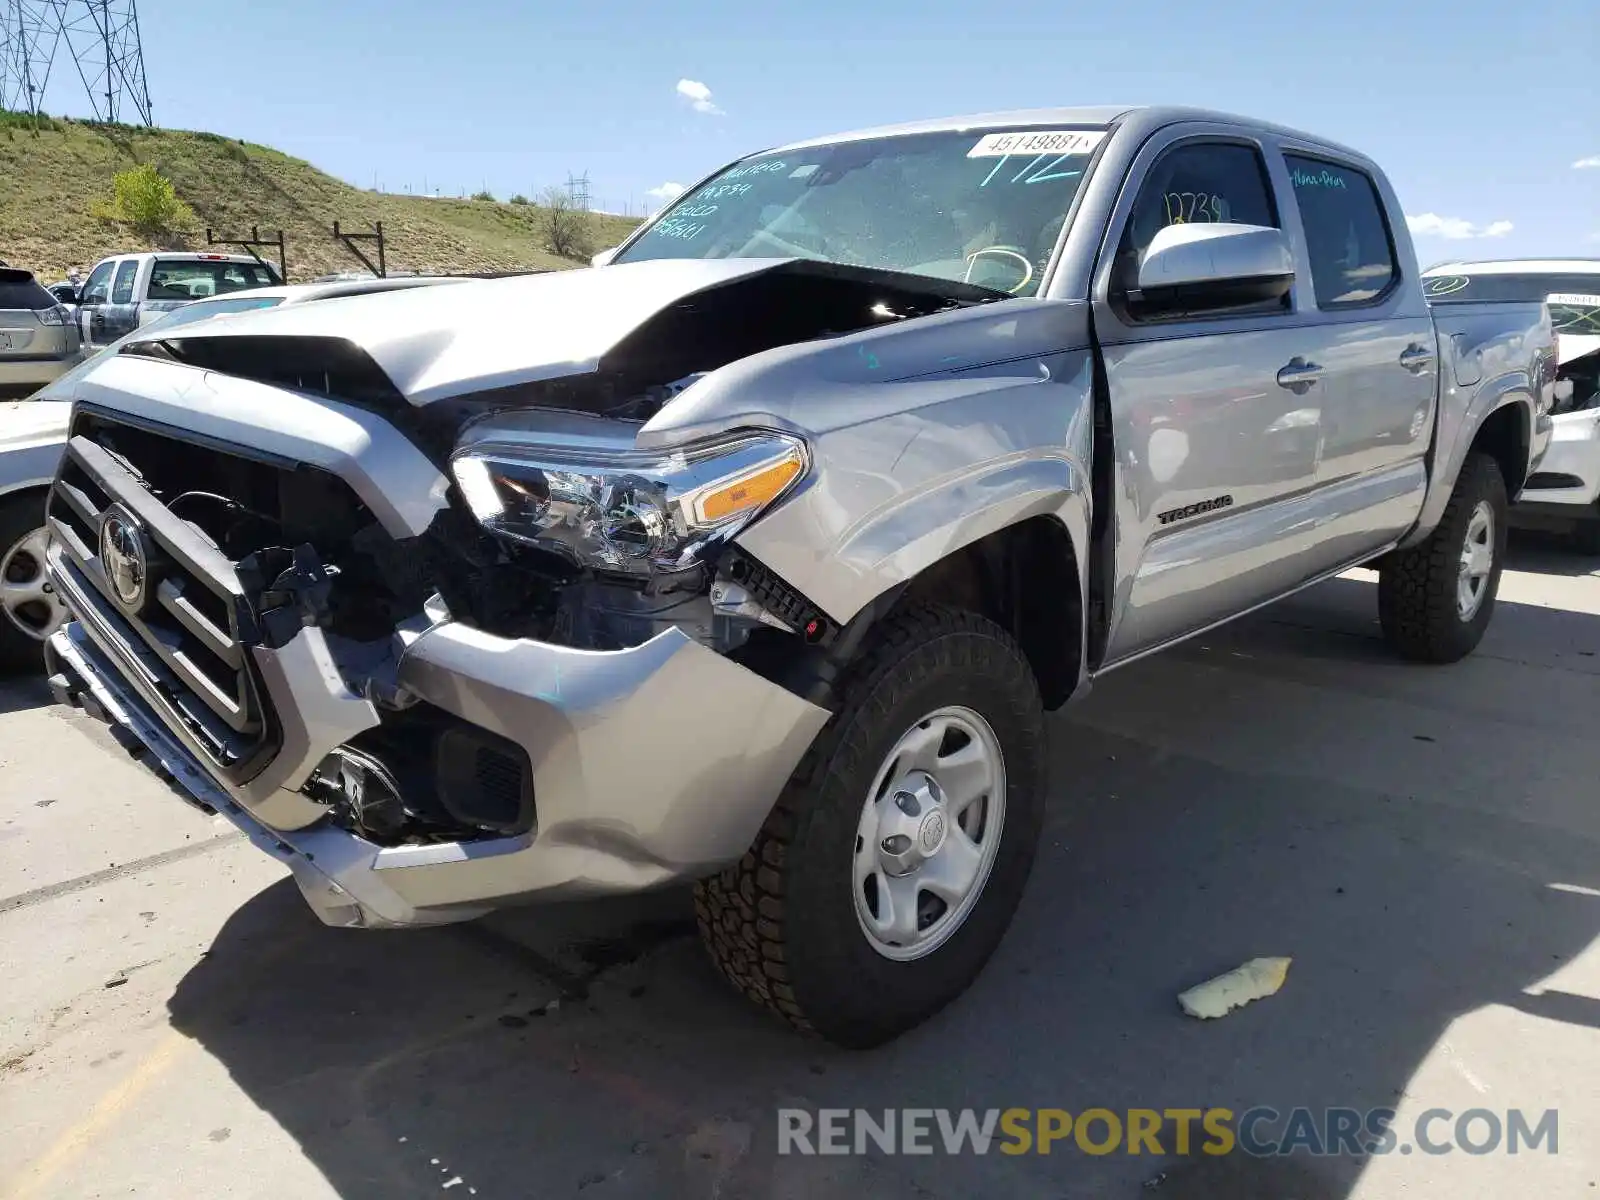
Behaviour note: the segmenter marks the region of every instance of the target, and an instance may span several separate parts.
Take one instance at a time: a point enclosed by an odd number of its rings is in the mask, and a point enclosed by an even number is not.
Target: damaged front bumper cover
[[[109,723],[125,745],[199,804],[220,814],[289,867],[311,907],[330,925],[376,927],[431,925],[470,919],[510,903],[630,892],[700,877],[736,860],[749,846],[781,788],[829,714],[697,643],[675,628],[627,651],[597,652],[497,637],[449,621],[431,626],[409,645],[399,665],[399,681],[412,695],[522,746],[531,764],[538,823],[524,835],[382,847],[324,818],[305,823],[304,764],[314,764],[354,734],[348,725],[324,727],[280,711],[280,722],[297,728],[294,770],[262,773],[282,776],[286,785],[267,796],[257,783],[230,787],[205,768],[200,755],[168,725],[116,656],[115,640],[102,641],[84,621],[73,621],[52,635],[46,651],[56,696]],[[342,688],[328,676],[320,630],[306,629],[285,650],[305,639],[312,653],[275,652],[263,673],[274,702]],[[289,813],[297,828],[275,827]]]

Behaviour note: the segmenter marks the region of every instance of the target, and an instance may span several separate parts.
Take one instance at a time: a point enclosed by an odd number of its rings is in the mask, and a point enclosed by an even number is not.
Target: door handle
[[[1433,350],[1420,344],[1412,343],[1399,355],[1399,363],[1405,369],[1413,373],[1421,373],[1433,364],[1436,356]]]
[[[1278,385],[1301,395],[1317,382],[1324,370],[1320,365],[1297,356],[1277,372],[1276,379]]]

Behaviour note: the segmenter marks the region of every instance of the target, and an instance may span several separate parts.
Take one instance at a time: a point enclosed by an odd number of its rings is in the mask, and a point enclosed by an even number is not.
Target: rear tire
[[[841,707],[804,757],[742,862],[696,885],[699,930],[715,965],[734,986],[796,1027],[852,1049],[879,1045],[922,1023],[966,989],[1001,941],[1025,886],[1039,837],[1045,781],[1043,710],[1035,678],[1018,648],[1001,629],[975,614],[940,607],[922,606],[888,618],[841,685]]]
[[[62,621],[65,611],[45,580],[44,493],[36,491],[0,499],[0,672],[40,672],[43,667],[43,641]]]
[[[1439,525],[1425,541],[1410,549],[1391,553],[1381,562],[1378,594],[1380,621],[1387,640],[1403,656],[1414,661],[1443,664],[1458,661],[1477,647],[1490,621],[1503,567],[1509,508],[1504,482],[1496,461],[1486,454],[1475,452],[1468,455]]]

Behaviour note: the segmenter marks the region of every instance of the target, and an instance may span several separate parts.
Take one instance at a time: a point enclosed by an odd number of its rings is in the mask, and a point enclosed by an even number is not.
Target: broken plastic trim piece
[[[1185,991],[1178,996],[1179,1005],[1187,1015],[1201,1019],[1216,1019],[1253,1001],[1274,995],[1282,987],[1292,960],[1288,957],[1255,958],[1232,970]]]

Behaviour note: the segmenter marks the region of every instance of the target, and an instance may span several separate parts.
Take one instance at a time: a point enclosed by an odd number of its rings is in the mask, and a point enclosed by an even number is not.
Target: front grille
[[[50,530],[61,547],[66,596],[87,628],[162,704],[168,717],[226,774],[239,779],[272,750],[273,722],[265,708],[248,649],[258,640],[255,620],[231,561],[191,525],[175,516],[140,480],[132,465],[93,439],[79,423],[70,438],[47,508]],[[112,564],[105,562],[101,534],[111,516],[137,526],[140,555],[114,550]],[[129,557],[142,557],[146,565],[135,598],[120,597],[111,576],[120,572],[126,581]]]

